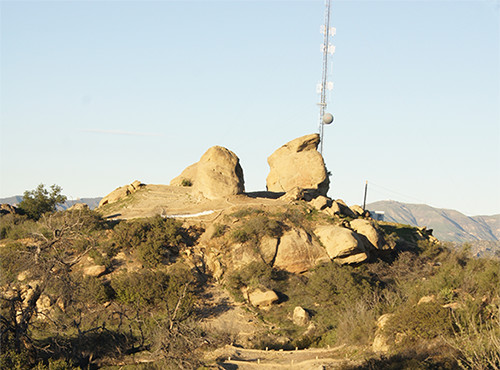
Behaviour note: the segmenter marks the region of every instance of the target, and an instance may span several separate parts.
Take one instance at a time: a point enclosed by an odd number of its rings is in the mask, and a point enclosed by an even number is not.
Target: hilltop
[[[500,365],[497,357],[500,344],[490,338],[498,338],[500,266],[496,260],[473,258],[464,251],[452,251],[438,241],[427,228],[373,220],[363,208],[326,197],[330,179],[321,155],[316,151],[319,135],[307,135],[281,146],[269,158],[270,171],[265,192],[245,193],[243,172],[236,154],[225,148],[214,146],[167,185],[145,184],[137,180],[119,187],[103,198],[95,210],[78,203],[68,209],[42,215],[36,222],[7,207],[0,219],[0,277],[2,348],[1,367],[101,368],[143,364],[147,368],[250,368],[254,366],[347,369],[390,366],[409,369],[421,364],[434,368],[451,369],[463,364],[475,369],[489,362]]]

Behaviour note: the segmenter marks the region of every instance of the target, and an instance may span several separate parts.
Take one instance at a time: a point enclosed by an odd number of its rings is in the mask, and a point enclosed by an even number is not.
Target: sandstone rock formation
[[[343,200],[339,199],[338,199],[334,201],[333,201],[330,207],[324,209],[324,211],[328,214],[332,216],[340,216],[347,217],[356,218],[358,217],[356,213],[351,210]]]
[[[288,192],[296,187],[308,190],[315,190],[318,194],[326,196],[329,188],[329,179],[322,155],[316,150],[320,140],[319,134],[311,134],[292,140],[275,151],[268,159],[268,163],[270,167],[270,171],[266,182],[268,191],[277,192]]]
[[[89,210],[89,206],[87,204],[83,203],[75,203],[75,204],[68,209],[68,210],[73,211]]]
[[[317,227],[314,231],[324,246],[329,257],[343,264],[356,263],[360,263],[366,261],[369,257],[369,256],[362,239],[355,233],[351,230],[342,227],[330,225],[323,225]]]
[[[303,229],[292,229],[285,232],[280,241],[275,259],[274,266],[293,273],[300,273],[308,270],[321,263],[330,261],[330,259],[324,248],[318,243]]]
[[[18,212],[16,207],[5,203],[6,204],[0,204],[0,215],[9,214],[17,214]]]
[[[238,157],[231,151],[223,147],[215,146],[208,149],[200,159],[200,161],[188,167],[177,177],[169,183],[173,186],[181,186],[187,184],[192,184],[193,190],[200,193],[206,198],[211,199],[215,199],[230,195],[240,194],[244,192],[244,182],[243,171],[240,165]]]
[[[351,220],[350,224],[351,228],[357,233],[365,236],[370,243],[373,248],[378,250],[389,249],[389,247],[386,242],[382,234],[377,229],[373,221],[361,219]]]
[[[116,189],[101,200],[99,204],[99,207],[109,204],[114,203],[118,201],[135,192],[146,185],[137,180],[132,183],[128,185],[123,186]]]

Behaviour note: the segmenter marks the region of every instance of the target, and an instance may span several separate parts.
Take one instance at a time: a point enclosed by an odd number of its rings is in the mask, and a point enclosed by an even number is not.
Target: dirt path
[[[360,360],[351,360],[355,355],[356,349],[342,346],[329,349],[311,349],[288,351],[263,350],[245,349],[232,346],[227,346],[217,350],[218,364],[225,369],[296,369],[296,370],[303,369],[339,369],[346,365],[352,365],[359,364]]]

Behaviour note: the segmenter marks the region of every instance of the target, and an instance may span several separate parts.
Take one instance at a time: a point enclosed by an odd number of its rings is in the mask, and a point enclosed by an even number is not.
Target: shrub
[[[192,181],[190,179],[184,178],[183,178],[181,182],[181,186],[186,187],[191,187],[192,185]]]
[[[391,334],[402,333],[405,335],[405,340],[412,342],[422,339],[427,340],[441,336],[450,334],[452,330],[452,324],[451,315],[448,309],[444,308],[437,302],[429,302],[416,305],[408,304],[395,312],[395,316],[390,321],[385,329]]]
[[[169,253],[178,254],[178,246],[183,238],[181,223],[173,219],[168,218],[164,219],[160,215],[152,218],[146,219],[120,222],[114,229],[114,242],[119,245],[136,249],[140,260],[145,265],[149,267],[157,266],[162,263]]]
[[[38,220],[41,216],[43,214],[47,212],[54,212],[57,205],[65,202],[67,198],[61,194],[62,188],[56,185],[52,185],[49,192],[42,183],[36,189],[29,191],[28,190],[24,192],[23,199],[19,204],[18,208],[31,219]]]
[[[256,242],[264,236],[274,237],[276,238],[281,236],[283,232],[283,225],[276,220],[271,218],[264,214],[258,214],[246,219],[245,219],[242,225],[232,230],[231,237],[235,242],[243,243],[251,240]]]

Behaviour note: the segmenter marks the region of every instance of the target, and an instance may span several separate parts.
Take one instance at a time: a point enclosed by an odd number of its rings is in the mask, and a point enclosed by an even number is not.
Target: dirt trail
[[[339,369],[348,364],[351,365],[359,364],[359,361],[351,360],[351,354],[356,349],[342,346],[329,349],[312,349],[285,351],[244,349],[232,346],[227,346],[217,350],[216,353],[219,359],[218,364],[225,369],[295,369],[297,370],[302,369]]]
[[[178,215],[199,215],[195,218],[200,220],[211,221],[219,216],[222,211],[233,207],[244,206],[274,206],[287,203],[277,198],[280,194],[267,192],[249,193],[231,196],[219,199],[211,200],[204,198],[198,194],[194,193],[190,187],[183,187],[163,185],[155,185],[151,184],[128,196],[115,203],[109,204],[99,208],[103,215],[110,218],[127,219],[141,217],[149,217],[160,214],[167,217]]]

